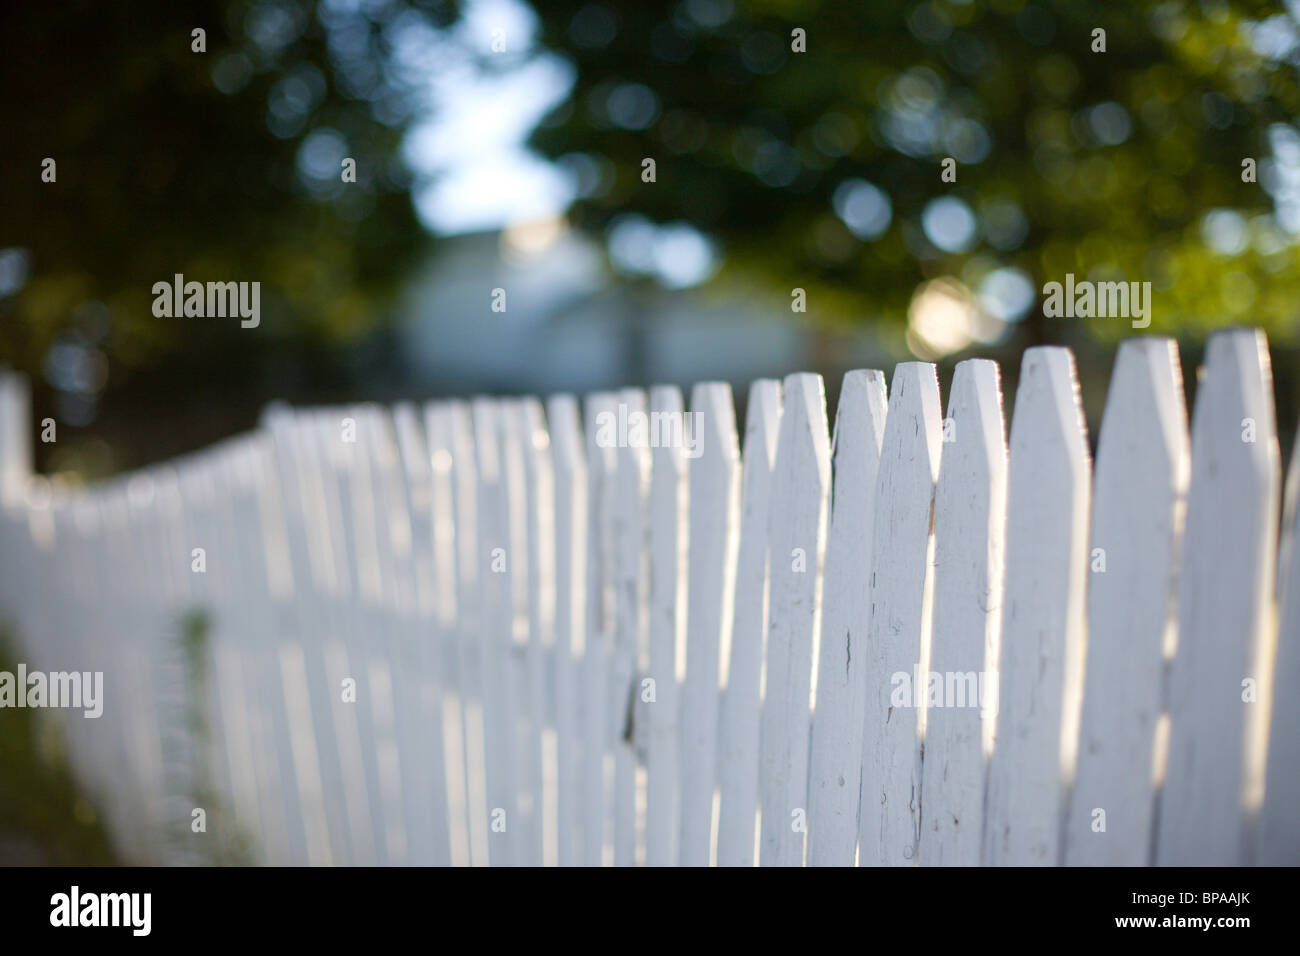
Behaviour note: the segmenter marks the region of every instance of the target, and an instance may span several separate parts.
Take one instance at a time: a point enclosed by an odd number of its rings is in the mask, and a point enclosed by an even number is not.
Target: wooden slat
[[[446,644],[438,658],[446,675],[442,697],[449,828],[449,854],[452,865],[465,866],[471,863],[471,845],[481,815],[470,782],[472,757],[468,749],[468,723],[472,705],[466,694],[471,681],[466,669],[463,650],[466,640],[462,629],[473,608],[464,579],[461,536],[472,538],[472,530],[466,527],[465,520],[472,522],[472,505],[462,499],[465,492],[472,496],[472,454],[458,454],[457,408],[449,403],[428,403],[424,412],[431,461],[434,550],[435,612],[442,637]]]
[[[583,859],[581,842],[584,810],[581,774],[580,690],[582,686],[580,668],[586,641],[587,475],[577,400],[571,395],[560,395],[549,398],[547,408],[555,482],[555,581],[556,585],[554,679],[557,774],[557,864],[562,867],[576,865]]]
[[[521,774],[525,784],[523,794],[533,819],[529,858],[532,865],[555,864],[555,805],[554,744],[548,706],[546,656],[553,652],[555,607],[554,534],[554,481],[547,427],[541,402],[529,396],[514,403],[524,468],[526,561],[527,573],[524,582],[527,631],[523,656],[525,684]]]
[[[1157,723],[1161,714],[1165,640],[1171,624],[1179,526],[1189,470],[1187,423],[1177,345],[1170,339],[1144,338],[1124,342],[1118,352],[1099,440],[1094,482],[1088,599],[1088,641],[1077,772],[1066,829],[1065,862],[1071,865],[1137,866],[1149,863],[1155,798],[1153,771]]]
[[[648,577],[647,545],[647,500],[650,464],[650,450],[644,443],[649,437],[637,441],[630,427],[626,441],[620,436],[616,459],[616,480],[614,493],[615,621],[612,662],[609,688],[610,744],[614,757],[614,865],[627,867],[637,863],[637,831],[636,827],[638,743],[635,717],[638,686],[637,676],[646,656]],[[626,388],[618,393],[620,413],[644,415],[648,408],[644,391]]]
[[[1258,833],[1256,862],[1262,865],[1295,865],[1300,862],[1300,747],[1300,696],[1293,691],[1300,683],[1300,562],[1297,558],[1298,532],[1300,528],[1300,441],[1293,448],[1286,486],[1282,544],[1279,550],[1279,575],[1278,608],[1280,618],[1271,704],[1271,724],[1267,762],[1265,794]]]
[[[1035,347],[1025,351],[1012,421],[1008,481],[1005,590],[999,670],[999,703],[995,746],[990,762],[984,841],[984,863],[996,865],[1054,865],[1058,863],[1066,787],[1073,772],[1082,682],[1090,465],[1072,353],[1060,347]]]
[[[589,395],[584,409],[588,467],[588,510],[586,638],[583,654],[583,706],[580,717],[582,736],[583,821],[582,860],[584,866],[603,866],[606,862],[605,845],[609,843],[612,858],[612,801],[607,795],[607,776],[612,783],[612,757],[606,759],[611,747],[610,683],[613,649],[616,560],[614,541],[617,447],[599,435],[599,426],[607,414],[617,416],[618,396],[605,392]]]
[[[769,525],[771,590],[760,744],[760,865],[798,866],[802,863],[806,820],[811,681],[818,632],[822,564],[826,531],[827,496],[830,480],[830,454],[823,384],[819,375],[798,372],[784,381],[785,403],[772,482]]]
[[[495,399],[477,398],[471,402],[478,482],[476,490],[480,629],[478,648],[482,676],[489,860],[492,866],[515,865],[519,851],[516,762],[515,705],[511,677],[513,634],[513,568],[518,559],[512,548],[508,490],[502,462],[500,408]]]
[[[644,743],[646,755],[646,804],[645,863],[651,866],[677,865],[679,806],[682,776],[679,770],[679,745],[678,648],[685,625],[685,551],[687,490],[685,450],[681,444],[670,442],[651,450],[652,466],[648,507],[649,511],[650,592],[649,596],[648,667],[644,677],[654,681],[654,701],[644,702],[645,694],[638,688],[638,712],[644,716]],[[673,387],[655,387],[650,392],[650,412],[682,420],[684,410],[680,391]]]
[[[541,664],[532,654],[532,624],[529,605],[529,581],[533,577],[529,481],[525,445],[530,443],[521,403],[515,399],[497,402],[502,478],[508,526],[507,549],[509,639],[503,663],[511,711],[507,728],[514,754],[515,808],[512,839],[517,865],[541,866],[542,858],[540,735],[536,731],[541,702],[533,694],[534,667]]]
[[[461,722],[469,828],[469,849],[472,866],[489,866],[489,832],[490,808],[488,804],[485,741],[485,720],[481,644],[483,622],[480,604],[482,558],[478,516],[478,486],[476,437],[470,403],[452,400],[445,408],[445,421],[449,445],[451,506],[454,517],[453,547],[457,580],[456,597],[459,637],[455,658],[463,715]]]
[[[681,865],[708,866],[712,856],[713,819],[717,776],[717,738],[719,722],[719,668],[723,636],[731,631],[734,610],[736,554],[739,516],[739,453],[731,388],[723,383],[702,383],[693,388],[691,406],[697,455],[690,460],[688,602],[685,642],[685,677],[681,716],[682,774]]]
[[[885,376],[881,371],[856,370],[845,374],[836,413],[833,441],[833,487],[826,554],[819,666],[811,746],[808,851],[808,865],[852,866],[855,858],[858,835],[865,696],[864,661],[870,610],[870,569],[876,489],[887,408]]]
[[[914,865],[920,824],[921,741],[926,675],[928,671],[930,547],[934,501],[942,441],[942,415],[935,367],[927,363],[901,363],[895,368],[882,444],[874,511],[870,587],[871,612],[866,645],[865,676],[866,688],[859,857],[861,865]]]
[[[1178,589],[1178,641],[1169,676],[1169,737],[1167,767],[1160,801],[1156,861],[1159,865],[1242,865],[1250,862],[1253,839],[1250,830],[1263,796],[1268,688],[1272,687],[1268,634],[1274,586],[1281,465],[1273,409],[1271,369],[1262,331],[1243,329],[1213,334],[1207,344],[1204,375],[1199,384],[1193,420],[1191,474]],[[1253,681],[1254,694],[1243,684]]]
[[[719,811],[717,864],[721,866],[754,866],[757,846],[757,814],[759,775],[760,694],[768,614],[768,541],[772,478],[781,416],[781,382],[763,378],[750,386],[747,405],[733,626],[730,636],[724,633],[720,667],[725,679],[719,718]]]
[[[427,849],[421,849],[415,861],[447,866],[450,861],[442,689],[444,677],[443,655],[447,636],[436,617],[435,544],[432,459],[425,439],[425,427],[415,406],[405,402],[393,408],[393,426],[400,456],[402,485],[411,528],[411,570],[415,592],[407,648],[416,673],[409,719],[413,724],[413,747],[421,775],[413,781],[414,805],[409,811],[419,847],[428,841]]]
[[[922,865],[978,865],[980,861],[988,751],[998,703],[996,673],[1002,613],[1007,479],[1007,456],[1000,375],[996,362],[974,359],[957,364],[948,403],[941,466],[935,496],[935,577],[930,669],[945,682],[941,706],[927,705],[921,797],[921,829],[919,861]]]

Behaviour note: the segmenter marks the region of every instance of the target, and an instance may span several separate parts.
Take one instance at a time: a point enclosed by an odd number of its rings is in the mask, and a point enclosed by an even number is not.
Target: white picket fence
[[[1132,339],[1119,350],[1093,467],[1070,351],[1048,346],[1025,352],[1007,449],[998,365],[977,358],[957,365],[944,417],[934,365],[901,363],[887,388],[879,370],[845,376],[831,441],[821,378],[807,373],[751,385],[741,454],[730,387],[708,382],[691,390],[699,450],[600,441],[602,412],[683,412],[683,395],[671,387],[572,396],[317,409],[268,408],[260,429],[185,458],[84,488],[30,475],[29,412],[19,379],[0,376],[0,601],[28,670],[104,672],[104,717],[47,709],[128,860],[203,863],[243,832],[249,861],[280,864],[836,865],[1300,863],[1300,561],[1292,561],[1300,474],[1293,464],[1279,533],[1281,471],[1266,341],[1251,329],[1211,337],[1189,437],[1178,351],[1169,339]],[[205,671],[186,664],[181,619],[206,610]]]

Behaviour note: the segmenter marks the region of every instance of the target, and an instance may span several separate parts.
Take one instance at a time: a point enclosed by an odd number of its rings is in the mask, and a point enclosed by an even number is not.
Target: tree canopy
[[[544,22],[542,41],[574,58],[577,78],[571,97],[533,137],[537,148],[590,174],[573,216],[589,229],[604,230],[628,215],[693,225],[721,243],[725,276],[767,283],[775,296],[806,288],[810,315],[851,321],[900,319],[920,282],[948,274],[1003,305],[1032,296],[1027,318],[1042,323],[1037,290],[1069,273],[1096,280],[1151,281],[1155,301],[1150,331],[1190,331],[1243,322],[1263,324],[1275,338],[1295,336],[1300,138],[1291,123],[1300,105],[1298,21],[1272,3],[1147,1],[1093,4],[1067,0],[888,0],[862,4],[803,0],[697,0],[621,4],[550,0],[537,6]],[[1132,334],[1128,324],[1097,320],[1092,328],[1103,337]],[[640,176],[645,158],[657,160],[653,184]],[[956,181],[943,181],[942,163],[951,158]]]
[[[5,141],[0,250],[7,250],[0,293],[0,362],[35,371],[61,341],[90,342],[124,366],[152,364],[183,351],[198,356],[253,344],[227,325],[159,322],[151,311],[151,285],[179,273],[196,280],[262,281],[262,309],[278,319],[261,325],[262,337],[310,341],[356,335],[370,327],[383,300],[428,240],[409,202],[410,174],[397,153],[405,126],[420,108],[427,69],[418,40],[451,23],[458,14],[453,2],[315,3],[304,0],[206,0],[108,3],[66,0],[58,3],[5,4],[0,19],[6,54],[0,61]],[[343,189],[342,162],[355,159],[356,181]]]

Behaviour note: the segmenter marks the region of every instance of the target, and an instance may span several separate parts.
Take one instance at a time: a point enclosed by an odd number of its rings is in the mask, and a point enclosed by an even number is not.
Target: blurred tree
[[[1300,108],[1300,36],[1295,15],[1261,0],[1136,0],[1106,4],[1061,0],[878,0],[869,4],[801,0],[684,0],[630,4],[580,0],[539,1],[543,43],[574,58],[578,79],[570,97],[534,134],[534,145],[576,171],[582,195],[573,214],[587,229],[616,231],[630,216],[695,226],[725,250],[724,274],[767,284],[777,301],[788,301],[794,286],[807,289],[810,318],[902,318],[921,282],[954,275],[996,316],[1027,321],[1031,339],[1049,336],[1038,302],[1042,285],[1073,272],[1078,279],[1152,281],[1154,332],[1252,321],[1285,338],[1296,332],[1294,288],[1300,273],[1300,137],[1291,123]],[[1133,333],[1128,321],[1096,318],[1090,327],[1105,338]],[[1246,158],[1256,160],[1258,182],[1242,181]],[[655,182],[642,181],[643,159],[656,159]],[[955,182],[942,177],[944,159],[954,159]]]
[[[0,233],[0,362],[40,372],[57,385],[94,387],[109,357],[127,367],[154,364],[183,350],[218,367],[220,356],[273,347],[278,341],[319,342],[360,334],[427,237],[412,209],[407,170],[396,153],[405,125],[427,102],[429,39],[459,16],[456,0],[369,0],[363,3],[298,0],[126,0],[120,3],[63,0],[59,3],[5,4],[0,19],[7,54],[0,61],[4,139]],[[197,281],[261,281],[262,323],[257,336],[240,330],[238,321],[165,321],[152,316],[152,285],[178,273]],[[345,158],[355,159],[355,183],[342,181]]]

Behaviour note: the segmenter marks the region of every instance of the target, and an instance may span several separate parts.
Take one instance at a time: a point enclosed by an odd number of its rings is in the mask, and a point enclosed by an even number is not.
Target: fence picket
[[[1296,560],[1297,534],[1300,529],[1300,442],[1293,447],[1285,492],[1286,502],[1283,524],[1283,541],[1279,550],[1278,630],[1276,659],[1271,698],[1272,709],[1265,792],[1257,842],[1257,862],[1266,865],[1294,865],[1300,858],[1300,816],[1295,812],[1300,803],[1300,732],[1300,696],[1293,692],[1300,683],[1300,561]]]
[[[514,406],[524,469],[526,537],[527,542],[525,596],[527,639],[524,651],[526,719],[524,743],[526,792],[533,824],[529,854],[530,865],[555,864],[555,792],[554,764],[553,707],[547,699],[546,658],[553,655],[555,607],[554,479],[546,423],[541,403],[534,396],[519,400]]]
[[[681,864],[691,866],[707,866],[711,859],[717,773],[717,737],[719,722],[719,666],[724,636],[731,631],[734,609],[740,463],[732,394],[728,384],[703,382],[692,389],[691,405],[698,455],[689,462],[689,541],[686,632],[685,637],[685,679],[681,711],[682,775]]]
[[[1149,858],[1155,797],[1152,771],[1157,723],[1163,706],[1159,691],[1165,666],[1164,645],[1172,613],[1179,512],[1188,481],[1188,435],[1177,346],[1171,339],[1144,338],[1123,343],[1118,352],[1098,444],[1094,481],[1088,597],[1088,639],[1078,765],[1065,838],[1065,862],[1080,865],[1144,865]]]
[[[784,404],[772,481],[769,520],[771,590],[765,668],[765,683],[760,730],[760,864],[793,866],[802,864],[807,806],[807,782],[812,678],[820,620],[821,573],[826,531],[827,496],[830,480],[830,453],[824,390],[820,375],[798,372],[784,381]]]
[[[983,862],[996,865],[1053,865],[1059,862],[1065,791],[1073,771],[1082,680],[1089,493],[1088,450],[1072,354],[1065,348],[1043,346],[1025,350],[1012,420],[1008,474],[1005,589],[999,669],[999,705],[994,749],[990,760],[984,835]]]
[[[648,527],[646,513],[650,459],[646,436],[635,441],[633,415],[647,415],[646,393],[635,388],[618,392],[619,414],[628,416],[628,436],[618,436],[614,498],[615,607],[613,653],[609,685],[610,744],[614,757],[614,865],[629,866],[637,863],[637,803],[638,729],[636,723],[637,675],[646,662],[647,604],[648,589],[646,547]]]
[[[393,407],[393,423],[401,465],[402,486],[409,517],[411,543],[410,560],[414,591],[406,640],[407,652],[415,670],[409,714],[413,724],[410,744],[419,776],[412,775],[414,801],[407,806],[412,828],[427,850],[416,857],[445,865],[450,862],[443,697],[445,634],[435,614],[437,599],[435,544],[434,479],[432,458],[425,440],[424,428],[415,406],[405,403]]]
[[[861,370],[845,373],[836,414],[832,444],[833,484],[826,551],[819,666],[810,758],[808,861],[810,865],[851,866],[855,860],[858,835],[865,696],[863,663],[871,608],[870,568],[876,488],[887,412],[886,382],[882,372]]]
[[[579,669],[587,637],[586,628],[587,478],[578,404],[572,395],[559,395],[548,399],[547,408],[555,482],[555,629],[554,684],[557,779],[557,864],[562,867],[576,865],[583,859],[581,842],[584,811],[581,770],[580,696],[581,676]]]
[[[765,378],[751,384],[747,403],[733,624],[730,635],[724,633],[719,666],[725,678],[719,714],[719,812],[717,862],[719,866],[753,866],[757,853],[761,702],[760,698],[769,604],[768,565],[772,479],[782,411],[781,382]]]
[[[973,358],[956,365],[944,425],[944,442],[934,508],[934,592],[930,671],[943,678],[943,706],[926,707],[919,860],[922,865],[978,865],[980,860],[987,764],[997,701],[996,675],[1002,616],[1007,478],[1007,456],[1000,375],[997,363]]]
[[[472,521],[472,475],[472,455],[459,455],[459,445],[464,439],[460,421],[463,408],[447,403],[429,403],[424,410],[432,470],[432,498],[436,597],[435,610],[444,644],[438,657],[446,675],[442,708],[449,822],[449,853],[453,866],[481,862],[482,842],[479,836],[478,792],[471,782],[473,759],[469,746],[471,737],[469,726],[472,706],[467,697],[472,682],[465,655],[467,622],[473,619],[474,610],[465,576],[467,567],[472,567],[472,530],[465,524]]]
[[[1159,865],[1240,865],[1250,862],[1253,823],[1263,796],[1263,765],[1271,668],[1266,637],[1274,588],[1280,475],[1269,360],[1261,331],[1235,329],[1210,336],[1193,416],[1190,481],[1178,587],[1178,643],[1169,673],[1169,730],[1168,755],[1159,811],[1156,860]]]
[[[924,682],[929,669],[929,594],[934,496],[942,439],[942,417],[935,366],[911,361],[896,366],[890,392],[874,506],[870,591],[871,606],[865,661],[864,751],[858,861],[863,865],[914,865],[920,821],[921,741],[924,725]]]
[[[613,775],[608,755],[610,748],[610,710],[609,689],[613,651],[616,554],[614,548],[615,502],[617,448],[599,435],[602,423],[617,417],[618,395],[602,392],[589,395],[585,406],[588,471],[588,511],[586,637],[583,654],[582,760],[584,827],[582,841],[584,866],[603,866],[606,862],[604,847],[608,841],[612,849],[612,801],[606,798]]]
[[[514,782],[511,831],[516,865],[538,866],[542,863],[540,739],[533,731],[537,702],[533,699],[531,650],[532,624],[529,606],[529,579],[534,573],[531,557],[528,475],[525,460],[526,429],[521,402],[509,400],[496,403],[501,457],[501,476],[507,519],[507,601],[505,611],[508,621],[505,643],[501,646],[504,687],[509,703],[505,731],[512,747]]]
[[[644,742],[646,754],[646,795],[645,864],[652,866],[672,866],[678,862],[679,793],[683,777],[679,770],[679,746],[678,648],[685,625],[685,572],[684,549],[686,530],[686,458],[681,442],[669,440],[653,447],[649,507],[650,592],[649,597],[648,664],[646,678],[653,681],[654,699],[647,703],[644,690],[638,689],[640,696],[639,713],[644,715]],[[681,392],[673,387],[656,387],[650,391],[650,414],[681,420],[683,409]]]

